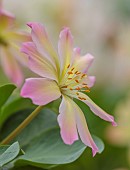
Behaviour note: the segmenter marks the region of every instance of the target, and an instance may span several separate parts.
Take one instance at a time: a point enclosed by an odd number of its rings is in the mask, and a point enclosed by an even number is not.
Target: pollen
[[[78,87],[77,86],[76,90],[80,90],[82,88]]]
[[[76,78],[75,82],[79,83],[79,82]]]
[[[74,73],[71,71],[68,72],[69,75]]]
[[[70,63],[67,67],[68,69],[70,67]]]
[[[74,70],[74,66],[71,70],[72,72]]]

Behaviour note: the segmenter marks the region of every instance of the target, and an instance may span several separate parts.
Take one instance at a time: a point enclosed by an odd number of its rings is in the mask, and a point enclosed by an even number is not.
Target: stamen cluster
[[[65,72],[64,78],[62,82],[62,85],[60,85],[60,88],[63,93],[65,93],[67,89],[68,90],[76,92],[75,94],[77,95],[80,100],[86,100],[86,98],[84,98],[80,97],[78,92],[85,92],[89,93],[90,92],[90,88],[88,86],[84,81],[87,77],[87,74],[79,72],[79,71],[74,68],[76,67],[71,67],[70,64],[69,64],[66,69],[66,74]]]

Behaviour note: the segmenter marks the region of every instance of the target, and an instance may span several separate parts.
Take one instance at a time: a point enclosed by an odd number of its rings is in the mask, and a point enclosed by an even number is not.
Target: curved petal
[[[76,59],[74,63],[74,67],[76,67],[76,68],[79,72],[86,73],[87,73],[88,70],[92,63],[94,59],[94,57],[90,54],[89,53],[84,56],[78,57],[78,59]]]
[[[61,131],[60,130],[61,136],[65,144],[67,144],[71,145],[74,141],[78,140],[78,136],[77,131],[75,118],[73,106],[71,104],[69,100],[70,100],[67,96],[63,96],[62,99],[62,101],[60,105],[59,112],[60,114],[58,116],[58,121]]]
[[[0,31],[4,31],[4,30],[9,28],[12,27],[13,24],[15,19],[14,15],[2,9],[0,9]]]
[[[107,121],[112,123],[113,126],[117,126],[116,122],[114,121],[114,117],[113,116],[108,114],[98,106],[86,95],[80,92],[79,91],[79,96],[75,95],[75,99],[76,97],[79,101],[80,100],[89,106],[89,107],[94,114]]]
[[[45,105],[54,100],[58,99],[61,95],[60,89],[59,88],[56,82],[55,81],[44,78],[28,78],[30,79],[26,79],[26,81],[23,86],[21,92],[21,96],[23,97],[32,99],[33,103],[37,105]]]
[[[1,66],[2,66],[5,73],[9,79],[17,85],[20,86],[23,81],[23,75],[21,70],[20,67],[15,59],[12,55],[10,51],[8,50],[10,49],[1,48],[1,56],[0,54],[1,58]]]
[[[93,140],[89,132],[84,115],[83,114],[83,113],[76,103],[71,99],[68,97],[64,95],[62,101],[62,102],[60,106],[60,115],[58,116],[58,120],[61,130],[61,135],[63,139],[63,141],[67,144],[71,144],[76,140],[78,140],[77,128],[81,139],[84,144],[92,148],[93,153],[93,157],[98,151],[98,149]]]
[[[40,53],[48,59],[52,64],[53,65],[56,67],[56,66],[59,67],[58,57],[55,50],[54,49],[49,39],[46,31],[43,25],[39,23],[33,22],[31,22],[27,24],[32,30],[31,35],[32,35],[32,39],[36,46],[39,52]]]
[[[95,156],[98,151],[99,151],[98,148],[94,142],[89,131],[86,120],[82,111],[78,106],[79,105],[75,104],[75,112],[76,122],[79,134],[81,139],[84,144],[92,148],[93,157],[94,156]]]
[[[28,55],[29,57],[29,63],[28,61],[29,67],[30,69],[37,74],[43,77],[49,78],[52,79],[57,80],[57,76],[56,71],[49,61],[45,58],[43,58],[39,52],[38,52],[34,43],[32,42],[25,42],[27,43],[23,43],[23,45],[21,49],[21,51]]]
[[[60,59],[61,72],[68,66],[66,65],[72,64],[73,48],[73,38],[69,29],[70,28],[64,28],[60,33],[58,45],[58,51]]]

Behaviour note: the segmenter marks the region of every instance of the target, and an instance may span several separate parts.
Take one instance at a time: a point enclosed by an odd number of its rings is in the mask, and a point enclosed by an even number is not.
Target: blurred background
[[[91,150],[87,149],[79,159],[73,163],[66,165],[54,168],[54,170],[80,170],[78,169],[87,170],[130,170],[130,91],[130,0],[108,0],[110,1],[102,0],[52,0],[22,0],[4,0],[4,8],[9,11],[15,14],[17,22],[21,30],[31,31],[27,28],[26,23],[30,21],[36,21],[44,24],[56,48],[57,48],[57,42],[60,30],[65,26],[70,27],[71,30],[74,37],[75,45],[82,49],[82,54],[91,53],[95,58],[94,62],[89,72],[90,75],[95,75],[97,80],[95,86],[91,89],[90,96],[96,103],[109,113],[114,115],[118,124],[118,127],[113,127],[108,123],[101,120],[93,115],[85,105],[81,106],[84,112],[91,132],[92,133],[100,137],[105,143],[105,149],[102,154],[92,158]],[[2,71],[0,69],[0,85],[10,81],[4,76]],[[32,73],[25,72],[27,78]]]

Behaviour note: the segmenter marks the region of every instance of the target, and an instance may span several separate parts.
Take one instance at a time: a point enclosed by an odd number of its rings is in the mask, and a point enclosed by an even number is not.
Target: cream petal
[[[57,99],[61,96],[61,93],[59,88],[56,82],[52,80],[44,78],[28,78],[30,79],[26,79],[26,81],[23,86],[21,92],[21,96],[23,97],[32,99],[33,103],[37,105],[45,105]]]
[[[21,51],[28,55],[29,56],[29,60],[28,64],[30,69],[37,74],[43,77],[49,78],[55,80],[57,80],[57,76],[55,68],[54,68],[50,62],[51,61],[49,61],[45,58],[42,56],[41,55],[37,50],[35,44],[32,42],[25,42],[27,43],[23,43],[23,45]]]
[[[49,39],[46,31],[43,25],[39,23],[35,22],[31,22],[27,24],[32,30],[31,35],[32,35],[32,39],[36,46],[38,51],[39,51],[39,53],[43,55],[45,57],[51,62],[54,67],[58,69],[59,67],[59,63],[57,54],[52,45],[52,44]]]
[[[69,29],[70,28],[65,28],[60,32],[58,46],[58,51],[60,59],[60,66],[61,70],[59,71],[63,72],[64,71],[64,67],[65,68],[70,64],[72,64],[73,54],[73,38]]]
[[[75,118],[73,106],[71,104],[69,100],[70,100],[67,96],[63,96],[62,99],[62,101],[60,105],[59,112],[60,113],[58,117],[58,121],[61,131],[60,130],[61,136],[65,144],[67,144],[71,145],[74,141],[78,140],[78,136],[77,131]]]

